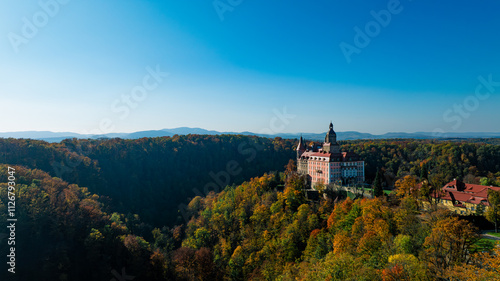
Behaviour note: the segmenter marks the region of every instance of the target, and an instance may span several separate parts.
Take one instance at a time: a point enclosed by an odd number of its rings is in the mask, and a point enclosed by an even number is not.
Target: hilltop
[[[204,135],[240,135],[257,136],[270,138],[279,137],[289,139],[298,139],[301,135],[306,139],[314,141],[320,141],[324,139],[324,133],[293,133],[263,134],[251,132],[223,132],[199,128],[179,127],[180,128],[140,131],[129,133],[89,134],[82,134],[71,132],[32,131],[8,132],[4,132],[0,133],[0,138],[18,138],[43,140],[49,142],[59,142],[65,139],[77,138],[78,139],[108,139],[112,138],[133,139],[138,139],[146,137],[163,137],[167,136],[195,134]],[[444,140],[463,139],[473,139],[500,138],[500,133],[492,132],[473,132],[455,133],[451,132],[447,133],[419,132],[412,133],[400,132],[391,132],[378,135],[353,131],[347,131],[343,132],[337,132],[338,140],[354,140],[377,139],[440,139]]]

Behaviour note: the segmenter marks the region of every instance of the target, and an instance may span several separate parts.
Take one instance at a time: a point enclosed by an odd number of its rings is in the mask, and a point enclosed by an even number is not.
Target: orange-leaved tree
[[[467,221],[458,219],[457,217],[449,217],[439,220],[433,227],[429,236],[425,240],[424,246],[425,250],[425,255],[430,271],[438,277],[443,277],[445,272],[450,267],[465,264],[469,264],[472,260],[473,245],[479,238],[476,228]]]

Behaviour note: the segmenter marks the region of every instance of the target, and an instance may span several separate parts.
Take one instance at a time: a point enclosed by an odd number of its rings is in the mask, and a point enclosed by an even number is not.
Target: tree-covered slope
[[[477,229],[470,224],[441,209],[424,210],[412,193],[401,197],[331,201],[322,199],[318,202],[309,202],[302,196],[303,179],[289,172],[284,192],[276,190],[276,177],[272,175],[255,178],[236,187],[228,188],[219,194],[194,198],[188,206],[195,215],[186,228],[186,237],[172,259],[177,276],[183,280],[389,280],[439,280],[446,277],[455,280],[468,280],[472,274],[480,280],[498,280],[499,269],[498,265],[499,249],[494,249],[491,243],[480,244]],[[203,267],[197,266],[194,260],[188,258],[199,252],[211,253],[209,261]]]
[[[92,192],[110,197],[112,206],[117,210],[126,213],[138,213],[144,221],[159,226],[185,222],[179,210],[191,198],[197,195],[205,195],[212,191],[220,191],[227,185],[237,184],[268,171],[279,170],[295,155],[294,148],[295,144],[293,140],[271,139],[250,136],[232,135],[211,136],[203,135],[188,135],[159,138],[146,138],[135,140],[114,139],[106,140],[66,140],[60,143],[48,143],[41,141],[14,139],[0,139],[0,163],[23,165],[29,168],[43,170],[68,182],[87,187]]]
[[[8,272],[4,262],[0,275],[2,280],[110,280],[114,277],[113,272],[121,272],[123,267],[130,274],[141,276],[140,280],[151,280],[158,275],[163,276],[164,268],[155,266],[156,259],[153,246],[134,233],[151,233],[151,229],[141,229],[144,225],[140,223],[137,217],[108,212],[107,207],[101,203],[98,195],[90,193],[87,188],[83,188],[52,177],[40,170],[32,170],[19,166],[0,165],[0,220],[6,223],[8,218],[7,205],[8,197],[15,196],[15,236],[11,236],[10,231],[6,235],[13,238],[14,243],[7,243],[7,237],[3,236],[0,245],[0,253],[12,253],[12,246],[15,250],[15,274]],[[13,174],[15,185],[8,185],[8,166],[16,170]],[[14,186],[12,193],[8,194],[8,186]]]

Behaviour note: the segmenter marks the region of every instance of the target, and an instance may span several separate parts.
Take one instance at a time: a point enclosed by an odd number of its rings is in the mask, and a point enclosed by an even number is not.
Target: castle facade
[[[333,129],[333,124],[330,122],[329,130],[326,135],[324,143],[319,147],[308,147],[301,136],[297,149],[297,167],[298,173],[303,174],[307,176],[312,188],[321,184],[325,185],[332,184],[361,184],[365,181],[364,162],[357,154],[350,152],[342,152],[338,143],[335,131]]]

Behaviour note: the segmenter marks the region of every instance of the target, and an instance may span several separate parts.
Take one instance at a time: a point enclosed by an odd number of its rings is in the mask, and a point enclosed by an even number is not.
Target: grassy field
[[[385,190],[383,191],[385,195],[389,195],[392,191],[393,190]],[[371,192],[371,188],[363,188],[364,192],[365,191]]]
[[[490,235],[500,238],[500,232],[498,233],[493,232],[489,232],[486,234]]]

